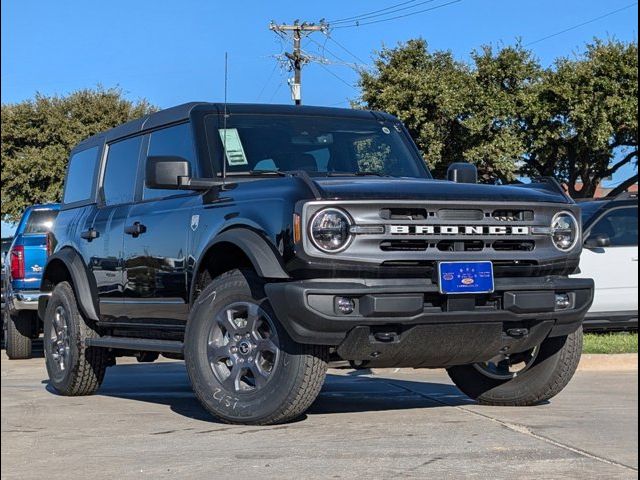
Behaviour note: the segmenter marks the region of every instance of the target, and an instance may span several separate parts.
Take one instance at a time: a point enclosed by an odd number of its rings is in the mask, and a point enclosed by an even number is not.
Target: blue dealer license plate
[[[486,261],[481,262],[442,262],[438,264],[439,280],[440,292],[444,294],[466,294],[489,293],[494,291],[494,279],[492,262]]]

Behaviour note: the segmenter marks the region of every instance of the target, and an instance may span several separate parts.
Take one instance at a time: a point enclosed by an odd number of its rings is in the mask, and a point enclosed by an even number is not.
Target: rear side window
[[[590,235],[592,237],[599,235],[607,236],[610,240],[610,245],[615,247],[628,246],[638,246],[638,208],[629,207],[631,208],[621,208],[613,210],[604,215],[594,226],[591,230]]]
[[[152,132],[149,136],[149,140],[147,156],[179,156],[190,162],[192,175],[197,176],[196,158],[191,127],[189,123],[185,123]],[[143,192],[143,200],[160,198],[173,195],[189,193],[176,190],[170,190],[148,189],[145,184]]]
[[[106,205],[115,205],[119,204],[130,203],[134,201],[137,168],[142,139],[142,137],[138,136],[109,145],[103,179],[103,194]]]
[[[58,214],[58,210],[35,210],[30,213],[23,233],[26,234],[43,234],[49,232],[52,228]]]
[[[92,148],[76,153],[70,158],[64,193],[63,200],[65,204],[89,200],[92,193],[93,181],[98,163],[98,155],[101,148],[97,146]]]

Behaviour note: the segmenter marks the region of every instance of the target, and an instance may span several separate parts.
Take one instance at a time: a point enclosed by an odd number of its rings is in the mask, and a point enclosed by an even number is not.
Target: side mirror
[[[208,190],[214,187],[222,185],[222,182],[211,179],[202,179],[192,178],[191,166],[189,161],[179,156],[149,156],[146,163],[145,182],[147,188],[154,189],[197,190]]]
[[[473,164],[462,162],[456,162],[458,163],[453,163],[448,167],[447,174],[447,179],[454,182],[461,183],[477,183],[478,177],[477,167]]]
[[[607,235],[603,234],[599,234],[589,237],[584,243],[585,248],[603,248],[611,246],[611,240]]]
[[[191,168],[190,164],[186,159],[176,156],[147,156],[145,181],[147,188],[154,189],[182,189],[180,178],[184,177],[191,178]]]

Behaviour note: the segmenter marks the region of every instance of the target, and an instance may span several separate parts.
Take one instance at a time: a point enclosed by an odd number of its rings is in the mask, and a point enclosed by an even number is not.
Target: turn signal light
[[[293,219],[293,231],[294,243],[296,243],[297,244],[301,242],[301,219],[300,215],[296,214],[294,214]]]

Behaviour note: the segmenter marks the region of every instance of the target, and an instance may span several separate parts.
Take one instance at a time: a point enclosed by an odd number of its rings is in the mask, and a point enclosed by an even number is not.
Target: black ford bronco
[[[581,355],[582,321],[592,301],[593,280],[567,277],[577,269],[582,244],[578,208],[553,181],[513,186],[477,185],[475,169],[467,164],[452,164],[447,181],[434,180],[404,126],[386,113],[311,107],[191,103],[155,113],[84,140],[71,153],[61,209],[50,238],[54,249],[44,271],[39,313],[44,322],[46,363],[51,385],[63,395],[88,395],[98,390],[107,368],[120,356],[135,356],[141,361],[154,361],[157,357],[184,358],[194,392],[207,410],[221,420],[234,423],[273,424],[299,417],[319,394],[329,360],[344,360],[360,367],[445,367],[460,390],[482,403],[496,405],[534,405],[555,396],[571,379]]]

